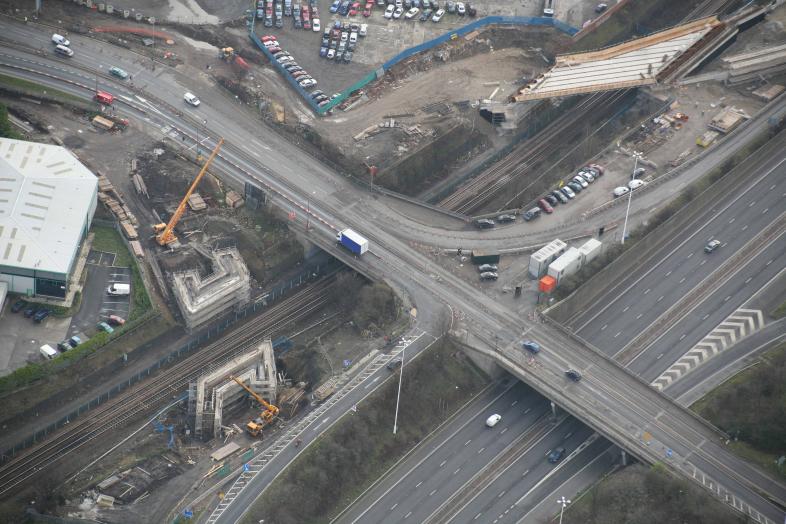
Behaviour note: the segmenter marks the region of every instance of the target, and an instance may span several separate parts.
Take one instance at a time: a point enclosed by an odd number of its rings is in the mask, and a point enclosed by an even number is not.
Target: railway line
[[[630,89],[589,95],[579,102],[578,106],[557,118],[554,122],[530,140],[523,142],[504,158],[461,186],[455,191],[437,203],[440,207],[465,214],[472,214],[505,190],[509,190],[513,181],[532,172],[534,167],[556,152],[559,137],[564,132],[575,126],[593,113],[606,111],[630,92]],[[740,0],[703,0],[683,18],[682,23],[716,13],[723,13],[738,4]],[[526,185],[520,189],[500,207],[496,211],[518,207],[515,203],[546,176],[558,162],[554,162],[551,166],[528,178]],[[596,128],[602,128],[604,123]]]
[[[88,444],[110,430],[118,427],[140,415],[148,413],[159,404],[172,398],[173,394],[184,390],[189,382],[206,371],[222,364],[253,344],[292,323],[306,318],[326,304],[335,281],[332,277],[326,277],[306,287],[272,307],[260,318],[243,325],[189,357],[105,404],[67,426],[44,441],[11,458],[0,467],[0,498],[6,497],[13,488],[39,474],[60,459]]]

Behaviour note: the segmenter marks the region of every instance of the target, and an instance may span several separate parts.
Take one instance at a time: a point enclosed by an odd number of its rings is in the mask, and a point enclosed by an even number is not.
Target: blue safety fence
[[[509,25],[532,26],[550,26],[571,36],[575,35],[580,30],[561,21],[547,17],[525,17],[491,16],[482,18],[423,43],[403,51],[384,63],[380,70],[372,72],[339,93],[339,96],[329,101],[329,103],[321,107],[313,101],[309,93],[304,90],[282,65],[277,62],[255,33],[254,17],[252,13],[249,25],[249,37],[312,108],[316,113],[323,115],[334,107],[342,102],[352,93],[357,91],[376,79],[386,71],[400,62],[416,54],[468,34],[478,29],[491,25],[502,26]]]

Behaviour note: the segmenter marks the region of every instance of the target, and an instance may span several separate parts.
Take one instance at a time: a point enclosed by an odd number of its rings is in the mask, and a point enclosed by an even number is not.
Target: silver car
[[[483,280],[497,280],[499,275],[495,272],[484,272],[480,274],[480,279]]]

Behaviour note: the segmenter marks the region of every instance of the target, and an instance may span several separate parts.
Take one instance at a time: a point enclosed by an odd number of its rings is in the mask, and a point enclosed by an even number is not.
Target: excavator
[[[251,389],[241,380],[234,376],[230,376],[230,378],[240,385],[245,390],[265,409],[256,420],[249,421],[246,425],[246,429],[249,434],[254,437],[258,437],[262,435],[262,430],[266,425],[270,424],[279,413],[279,408],[267,402],[259,395]]]
[[[216,145],[211,154],[201,169],[174,213],[167,224],[162,223],[153,226],[154,232],[159,233],[156,237],[158,244],[162,246],[166,246],[178,241],[173,231],[185,211],[189,198],[196,188],[223,144],[224,140],[222,137]]]

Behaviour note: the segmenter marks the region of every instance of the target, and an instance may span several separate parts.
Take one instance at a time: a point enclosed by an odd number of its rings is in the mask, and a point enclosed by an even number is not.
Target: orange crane
[[[247,386],[246,386],[244,382],[234,376],[230,376],[230,378],[240,385],[244,389],[265,409],[260,415],[260,417],[247,423],[246,429],[251,436],[256,437],[261,435],[262,430],[265,425],[270,424],[279,413],[279,408],[267,402],[259,395]]]
[[[185,195],[167,224],[158,224],[153,226],[154,230],[159,234],[155,237],[160,246],[166,246],[178,240],[173,231],[185,211],[189,198],[196,188],[223,144],[224,139],[220,138],[214,149]]]

